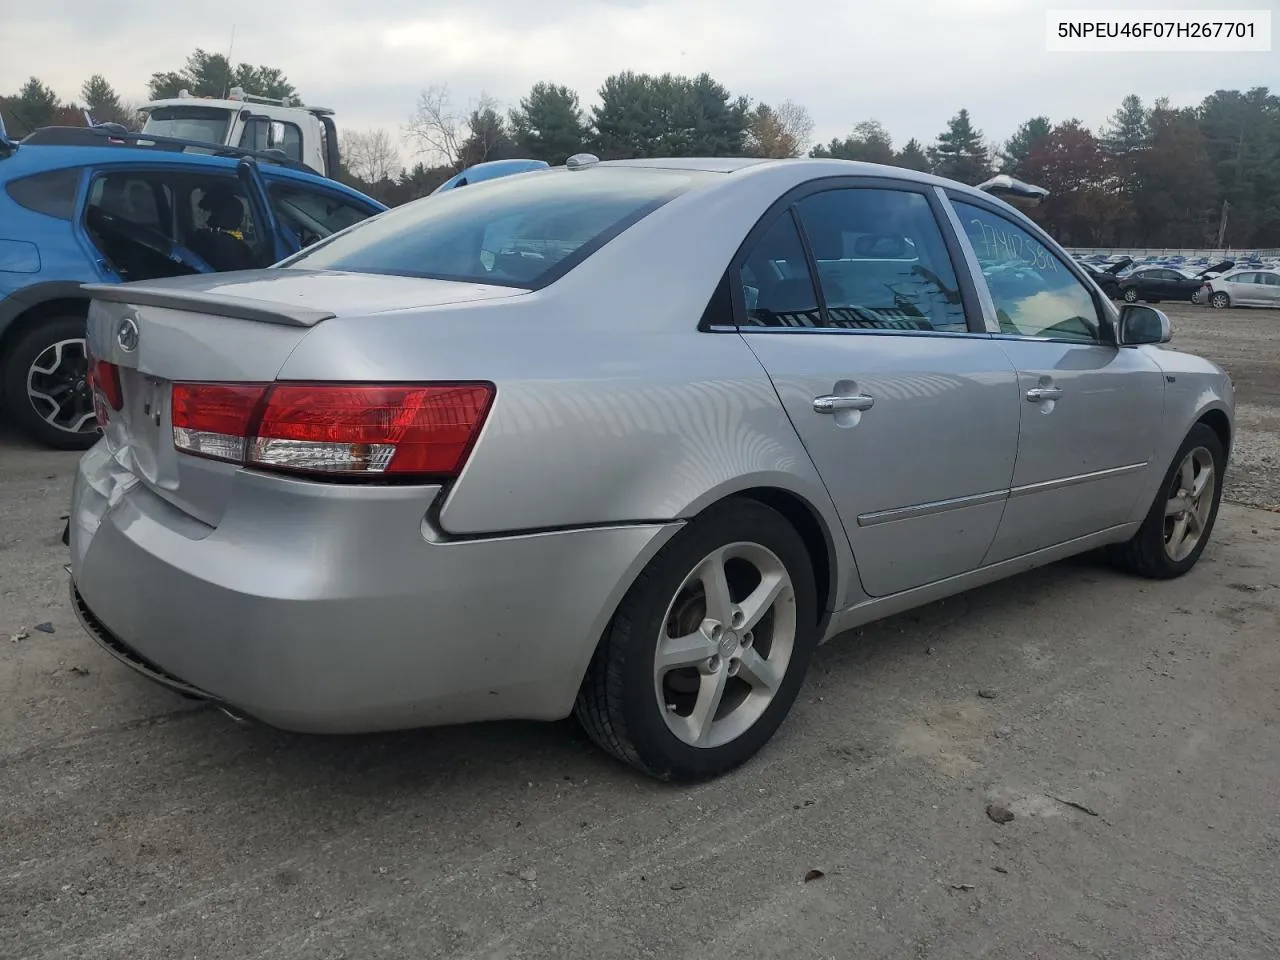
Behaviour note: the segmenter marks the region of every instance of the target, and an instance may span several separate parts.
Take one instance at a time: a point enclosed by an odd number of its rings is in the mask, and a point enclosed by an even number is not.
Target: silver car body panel
[[[724,497],[762,489],[805,510],[823,535],[828,638],[852,626],[1132,534],[1146,513],[1176,449],[1197,418],[1218,415],[1229,429],[1235,401],[1227,375],[1208,361],[1158,347],[1072,346],[1002,337],[974,255],[939,189],[962,255],[954,265],[975,291],[985,333],[921,335],[875,331],[701,332],[698,320],[747,233],[782,196],[817,177],[896,178],[991,198],[928,175],[865,164],[806,161],[648,161],[643,164],[723,173],[644,217],[558,280],[536,292],[482,284],[286,269],[119,286],[95,301],[88,323],[93,355],[121,365],[126,407],[80,464],[73,495],[70,568],[93,632],[113,636],[163,672],[260,719],[299,730],[352,731],[510,717],[551,718],[567,715],[596,644],[619,601],[655,553],[693,516]],[[485,380],[498,386],[490,413],[460,477],[443,487],[318,484],[175,453],[163,390],[173,380],[266,381],[390,381]],[[875,406],[854,417],[816,413],[813,398],[850,385],[875,393]],[[1065,392],[1051,410],[1022,399],[1047,376]],[[118,339],[126,319],[138,328],[132,350]],[[1104,322],[1115,324],[1116,309],[1099,297]]]

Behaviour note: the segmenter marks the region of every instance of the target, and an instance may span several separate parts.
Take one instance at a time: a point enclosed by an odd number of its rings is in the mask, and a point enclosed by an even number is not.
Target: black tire
[[[623,599],[594,654],[575,704],[575,715],[590,737],[609,754],[662,781],[691,782],[718,776],[746,762],[769,741],[789,711],[801,687],[816,643],[819,616],[812,563],[802,538],[781,514],[753,500],[726,500],[693,520],[658,552]],[[677,592],[701,562],[720,547],[745,541],[765,548],[780,560],[792,582],[795,602],[795,635],[790,660],[771,700],[756,720],[739,735],[720,746],[696,747],[677,737],[668,726],[655,686],[655,655]]]
[[[1123,290],[1121,295],[1123,300],[1128,303],[1136,303],[1139,299],[1137,290],[1133,287],[1128,287]]]
[[[84,450],[93,445],[100,435],[95,424],[91,431],[72,432],[46,420],[27,393],[28,375],[33,365],[52,345],[65,341],[83,341],[85,336],[85,317],[73,315],[56,315],[40,321],[31,329],[18,338],[0,362],[0,406],[16,427],[33,440],[48,447],[67,450]],[[88,409],[92,411],[92,404],[86,390],[85,397],[89,403]]]
[[[1229,295],[1221,290],[1212,294],[1209,300],[1210,306],[1215,309],[1225,309],[1229,308],[1231,304]]]
[[[1188,434],[1168,468],[1150,510],[1138,532],[1127,542],[1111,548],[1110,557],[1118,566],[1135,574],[1152,579],[1170,579],[1182,576],[1194,567],[1210,539],[1219,509],[1223,488],[1223,475],[1226,464],[1226,454],[1221,440],[1215,431],[1203,423],[1197,423]],[[1207,449],[1212,459],[1215,475],[1211,507],[1198,541],[1190,554],[1178,561],[1171,558],[1165,547],[1166,504],[1177,483],[1177,475],[1184,459],[1197,448]]]

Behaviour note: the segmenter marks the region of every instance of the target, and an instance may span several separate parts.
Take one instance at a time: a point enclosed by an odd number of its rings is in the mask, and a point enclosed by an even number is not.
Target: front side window
[[[504,177],[429,197],[396,208],[345,233],[334,236],[283,262],[281,266],[463,281],[536,289],[551,283],[636,222],[695,185],[720,174],[623,167],[579,171],[557,170]]]
[[[375,211],[354,204],[331,193],[294,186],[279,185],[271,187],[270,196],[276,212],[283,224],[297,236],[300,247],[306,247],[370,217]]]
[[[825,191],[803,198],[795,208],[814,256],[830,326],[838,328],[965,332],[969,329],[957,280],[941,231],[925,195],[902,190],[851,188]]]
[[[1097,306],[1090,290],[1070,271],[1062,260],[1025,229],[1004,217],[963,201],[952,201],[975,253],[995,306],[1001,332],[1017,336],[1086,342],[1098,342],[1100,326]]]

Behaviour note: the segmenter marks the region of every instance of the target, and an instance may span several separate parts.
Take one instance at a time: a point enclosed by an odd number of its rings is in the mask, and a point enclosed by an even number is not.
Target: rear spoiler
[[[311,327],[321,322],[336,317],[335,313],[295,305],[272,303],[199,290],[185,290],[140,282],[129,284],[85,284],[80,289],[94,300],[179,310],[229,318],[299,327]]]

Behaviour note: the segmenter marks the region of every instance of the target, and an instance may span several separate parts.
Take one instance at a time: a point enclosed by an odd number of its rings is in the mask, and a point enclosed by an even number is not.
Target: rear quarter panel
[[[676,331],[583,330],[537,322],[549,304],[534,294],[502,307],[487,302],[423,314],[410,312],[324,321],[301,343],[278,375],[284,380],[330,377],[340,365],[343,378],[395,381],[486,380],[497,384],[496,399],[464,471],[440,504],[436,520],[445,534],[465,536],[689,518],[723,497],[755,487],[781,488],[803,499],[827,527],[836,548],[837,570],[852,570],[848,544],[821,479],[787,419],[769,378],[737,333],[700,333],[692,328]]]

